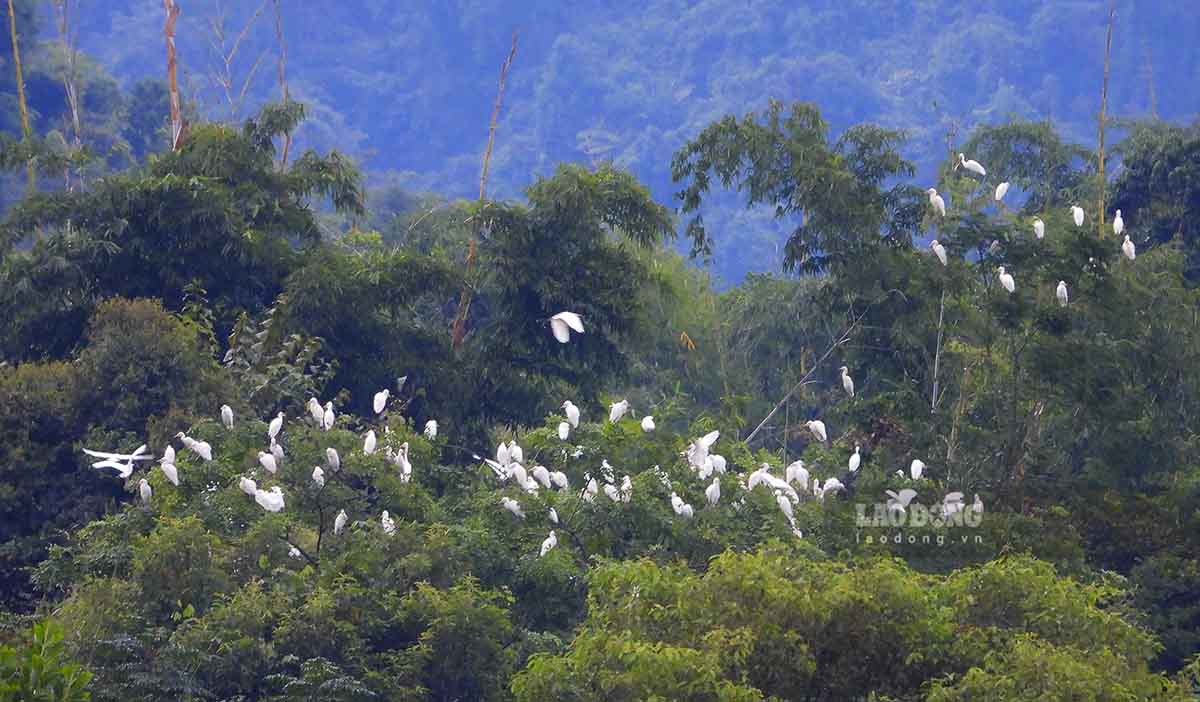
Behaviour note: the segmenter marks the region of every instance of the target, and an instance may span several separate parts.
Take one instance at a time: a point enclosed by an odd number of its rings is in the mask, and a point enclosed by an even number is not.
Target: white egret
[[[705,496],[708,503],[714,506],[718,504],[721,493],[721,488],[719,478],[714,477],[711,484],[705,489]]]
[[[603,490],[606,496],[607,496],[614,502],[621,502],[621,496],[617,486],[611,483],[605,483]]]
[[[385,534],[389,536],[393,535],[395,533],[396,527],[394,520],[390,516],[388,511],[384,510],[381,515],[381,526]]]
[[[1085,217],[1085,212],[1080,206],[1072,205],[1070,209],[1074,222],[1078,228],[1083,225]]]
[[[334,525],[334,534],[337,535],[343,530],[348,520],[348,516],[344,509],[339,511],[339,512],[335,518]]]
[[[233,429],[233,424],[234,420],[232,408],[227,404],[221,406],[220,411],[222,422],[226,429],[231,430]]]
[[[196,440],[191,447],[204,461],[212,461],[213,459],[212,447],[208,442],[200,440]]]
[[[1112,224],[1115,235],[1120,236],[1123,234],[1124,226],[1121,210],[1117,208]]]
[[[845,486],[837,477],[831,477],[826,479],[821,491],[822,495],[823,496],[839,490],[845,490]]]
[[[1136,259],[1136,247],[1128,235],[1125,235],[1123,244],[1122,245],[1122,251],[1126,258],[1132,261]]]
[[[268,434],[269,440],[273,443],[280,432],[285,414],[281,411],[270,422],[268,428]]]
[[[561,471],[552,471],[549,475],[552,483],[556,488],[563,489],[567,489],[569,486],[569,481],[565,473]]]
[[[569,342],[570,338],[570,332],[574,331],[579,334],[584,334],[584,329],[581,317],[576,313],[564,311],[556,314],[551,317],[550,322],[552,332],[557,341],[564,344]]]
[[[495,456],[496,456],[496,462],[505,468],[512,460],[509,450],[508,445],[502,442],[502,443],[498,445]]]
[[[1015,282],[1011,274],[1007,273],[1004,266],[999,266],[997,270],[998,274],[998,279],[1003,288],[1010,294],[1015,291]]]
[[[567,441],[569,437],[571,425],[566,421],[558,423],[557,431],[559,439],[563,441]]]
[[[566,416],[572,427],[577,428],[580,420],[580,409],[569,400],[567,400],[562,404],[562,408],[565,412]]]
[[[518,463],[523,463],[524,461],[523,448],[514,440],[510,441],[508,447],[510,457],[511,455],[511,460]]]
[[[522,509],[520,504],[517,500],[507,497],[501,497],[501,503],[503,508],[518,518],[522,519],[526,516]]]
[[[105,459],[100,461],[92,463],[92,467],[97,469],[106,468],[112,468],[118,471],[119,478],[126,479],[132,474],[134,461],[154,460],[152,455],[144,455],[148,446],[143,444],[130,454],[123,454],[95,451],[84,448],[84,453],[90,456]]]
[[[939,243],[939,241],[935,239],[930,242],[930,248],[933,252],[941,264],[944,266],[948,265],[947,253],[943,245]]]
[[[941,518],[947,519],[964,509],[963,498],[963,493],[955,491],[945,495],[942,502],[941,511]]]
[[[1056,290],[1056,296],[1060,306],[1065,307],[1068,305],[1068,289],[1065,281],[1059,280]]]
[[[552,506],[549,510],[548,515],[551,522],[556,525],[559,524],[559,518],[557,512]]]
[[[544,487],[544,488],[549,489],[552,487],[552,483],[550,473],[546,467],[539,465],[535,465],[529,472],[531,477]]]
[[[785,482],[790,483],[799,483],[802,489],[807,490],[810,476],[802,460],[798,460],[788,465],[785,469]]]
[[[159,466],[166,478],[172,485],[177,486],[179,485],[178,473],[177,468],[173,463],[163,463]]]
[[[859,468],[861,463],[860,446],[856,444],[854,452],[848,462],[848,469],[851,473],[856,472]]]
[[[840,375],[843,387],[845,391],[850,397],[854,397],[855,393],[853,380],[848,373],[848,367],[843,365],[840,369]]]
[[[979,495],[975,494],[973,503],[971,509],[978,514],[982,514],[984,510],[984,505]]]
[[[775,494],[777,504],[787,519],[789,523],[794,523],[794,516],[792,502],[786,497],[782,491],[776,489]]]
[[[917,481],[921,479],[923,472],[927,465],[919,459],[914,459],[910,466],[910,473],[912,480]]]
[[[390,395],[390,390],[386,388],[374,394],[373,401],[373,409],[376,415],[383,413]]]
[[[435,440],[438,432],[438,425],[437,420],[432,420],[427,421],[424,428],[424,435],[429,441]]]
[[[330,447],[325,450],[327,462],[333,472],[337,473],[340,469],[340,457],[336,449],[332,447]]]
[[[585,501],[590,503],[593,502],[594,498],[599,492],[599,488],[597,482],[594,478],[588,478],[586,485],[580,497]]]
[[[644,432],[648,433],[654,431],[656,427],[653,417],[647,414],[641,421],[641,427]]]
[[[257,458],[260,465],[269,472],[273,474],[277,472],[277,463],[273,454],[267,452],[259,451],[257,455]]]
[[[149,505],[153,491],[148,481],[144,478],[139,481],[139,491],[140,497],[144,505]]]
[[[557,538],[554,530],[550,530],[549,535],[542,543],[540,550],[539,557],[543,557],[551,550],[557,546]]]
[[[629,411],[630,405],[628,401],[624,399],[613,404],[610,408],[609,421],[614,423],[620,421],[625,414]]]
[[[318,466],[314,466],[311,476],[314,483],[319,488],[323,488],[325,485],[325,477],[324,470]]]
[[[1035,218],[1033,222],[1033,227],[1036,238],[1040,240],[1044,237],[1045,231],[1045,225],[1043,221],[1039,218]]]
[[[905,513],[908,506],[917,495],[916,491],[910,488],[905,488],[898,492],[890,490],[885,491],[889,497],[887,505],[889,511],[896,511],[901,513]]]
[[[982,176],[986,176],[986,170],[978,161],[966,159],[964,153],[959,153],[958,156],[959,161],[954,168],[956,169],[960,166],[967,170]]]
[[[267,491],[259,489],[255,493],[255,500],[265,510],[271,512],[280,512],[285,506],[284,496],[282,490],[278,485]]]
[[[995,194],[994,198],[996,202],[1001,202],[1008,191],[1009,187],[1009,182],[1002,182],[996,187]]]
[[[926,191],[929,196],[929,200],[931,205],[937,214],[943,217],[946,215],[946,206],[943,197],[939,195],[936,189],[931,187]]]
[[[298,559],[296,560],[302,559],[302,554],[298,547],[294,545],[289,544],[290,548],[288,554],[291,558]]]
[[[806,423],[807,428],[811,431],[818,440],[822,442],[827,442],[828,438],[825,425],[821,420],[811,420]]]
[[[407,483],[411,479],[412,473],[412,465],[408,457],[409,447],[409,443],[404,441],[400,446],[395,458],[395,462],[401,472],[401,481]]]
[[[239,489],[249,496],[255,497],[257,492],[257,485],[255,480],[245,477],[241,477],[239,480]]]
[[[325,404],[322,416],[321,424],[321,428],[327,431],[331,429],[335,425],[336,415],[334,411],[332,403],[331,401]]]
[[[713,468],[717,473],[722,474],[726,473],[727,461],[721,454],[711,454],[709,458]]]
[[[162,457],[161,462],[165,464],[175,464],[176,460],[176,453],[174,448],[169,443],[165,449]]]
[[[270,452],[275,457],[277,465],[281,464],[284,458],[284,451],[279,443],[272,443],[270,447]]]
[[[319,401],[316,397],[310,397],[306,404],[306,408],[309,412],[315,423],[319,426],[323,424],[324,411]]]
[[[366,455],[371,455],[375,452],[377,445],[377,439],[374,430],[369,430],[364,438],[363,453]]]

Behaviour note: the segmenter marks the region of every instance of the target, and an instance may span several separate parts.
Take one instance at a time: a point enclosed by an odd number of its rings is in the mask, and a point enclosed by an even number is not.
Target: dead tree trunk
[[[19,47],[14,0],[8,0],[8,12],[10,23],[10,33],[18,96],[18,101],[23,139],[28,147],[32,139],[32,129],[30,124]],[[31,157],[27,164],[27,192],[31,194],[36,189],[36,179],[34,163]]]

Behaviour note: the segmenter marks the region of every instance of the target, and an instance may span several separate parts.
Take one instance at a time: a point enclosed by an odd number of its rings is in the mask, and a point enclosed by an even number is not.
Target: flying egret
[[[910,469],[910,473],[912,480],[917,481],[921,479],[924,470],[927,465],[919,459],[914,459],[911,464]]]
[[[221,406],[220,411],[222,422],[226,429],[231,430],[233,429],[233,422],[234,420],[232,408],[226,404]]]
[[[284,412],[280,411],[277,416],[270,421],[268,428],[268,435],[270,442],[274,442],[282,427],[283,420],[285,416]]]
[[[255,497],[257,492],[257,485],[255,480],[245,477],[241,477],[239,480],[239,489],[249,496]]]
[[[555,531],[553,529],[549,531],[549,536],[542,542],[540,550],[539,557],[543,557],[551,550],[557,546],[557,539]]]
[[[333,409],[333,403],[330,401],[325,404],[322,416],[321,424],[321,428],[327,431],[333,428],[336,419],[336,415]]]
[[[333,472],[337,473],[340,469],[340,457],[336,449],[332,447],[330,447],[325,450],[327,462]]]
[[[557,512],[552,506],[549,510],[548,515],[551,522],[556,525],[559,524],[559,518]]]
[[[265,511],[276,512],[280,511],[285,507],[284,497],[282,490],[279,486],[275,486],[268,491],[258,489],[255,493],[255,500]]]
[[[856,444],[854,453],[853,453],[848,462],[848,469],[851,473],[856,472],[859,468],[861,463],[860,446]]]
[[[933,208],[940,216],[945,217],[946,213],[946,206],[943,197],[939,195],[936,189],[931,187],[926,192],[928,193],[930,203]]]
[[[641,421],[641,427],[644,432],[648,433],[654,431],[656,427],[653,417],[647,414]]]
[[[998,279],[1003,288],[1010,294],[1015,291],[1015,282],[1011,274],[1007,273],[1004,266],[998,266]]]
[[[334,534],[337,535],[343,530],[348,520],[348,516],[344,509],[337,514],[334,523]]]
[[[610,408],[609,421],[614,423],[620,421],[625,414],[629,411],[630,405],[628,401],[624,399],[613,404]]]
[[[806,423],[807,428],[811,431],[818,440],[822,442],[827,442],[828,439],[825,424],[820,420],[811,420]]]
[[[1122,245],[1122,251],[1126,258],[1132,261],[1136,259],[1136,247],[1128,235],[1125,235],[1123,244]]]
[[[569,437],[571,425],[566,421],[558,423],[557,431],[559,439],[563,441],[567,441]]]
[[[1060,306],[1065,307],[1068,305],[1068,290],[1065,281],[1059,280],[1056,290],[1056,296]]]
[[[374,394],[373,401],[373,409],[376,415],[383,413],[390,395],[390,390],[386,388]]]
[[[1043,221],[1039,218],[1035,218],[1033,222],[1033,227],[1036,238],[1040,240],[1044,237],[1045,231],[1045,225]]]
[[[179,485],[178,473],[177,468],[173,463],[168,463],[164,462],[160,466],[161,471],[163,472],[166,478],[172,485],[177,486]]]
[[[325,485],[325,475],[323,469],[315,465],[311,475],[313,483],[319,488],[323,488]]]
[[[1122,236],[1124,229],[1124,225],[1121,210],[1117,208],[1112,224],[1113,230],[1116,236]]]
[[[898,492],[890,490],[885,491],[889,498],[887,504],[888,511],[896,511],[900,513],[905,513],[908,506],[917,495],[916,491],[910,488],[905,488]]]
[[[152,455],[144,455],[147,447],[143,444],[130,454],[123,454],[95,451],[84,448],[83,450],[87,455],[105,460],[92,463],[92,467],[97,469],[106,468],[113,468],[117,470],[120,478],[126,479],[132,474],[134,461],[154,460]]]
[[[363,451],[364,455],[371,455],[375,452],[377,444],[377,439],[374,430],[369,430],[365,436],[364,440]]]
[[[935,239],[930,242],[930,248],[933,252],[941,264],[944,266],[948,265],[947,253],[944,246]]]
[[[569,342],[570,338],[570,332],[574,331],[579,334],[584,334],[584,329],[581,317],[576,313],[564,311],[556,314],[551,317],[550,322],[552,332],[557,341],[564,344]]]
[[[1085,217],[1085,212],[1080,206],[1072,205],[1070,209],[1074,222],[1078,228],[1083,225]]]
[[[1009,187],[1009,182],[1001,182],[996,188],[994,198],[997,203],[1001,202],[1008,191]]]
[[[429,441],[435,440],[438,432],[438,425],[437,420],[432,420],[427,421],[424,428],[424,435]]]
[[[853,380],[848,373],[848,367],[843,365],[840,369],[840,375],[843,387],[845,391],[850,397],[854,397],[855,393]]]
[[[503,508],[518,518],[522,519],[526,516],[522,509],[520,504],[517,500],[507,497],[501,497],[501,503]]]
[[[967,170],[982,176],[986,176],[986,170],[980,163],[974,160],[968,160],[963,153],[959,153],[958,156],[959,161],[954,168],[956,169],[961,166]]]
[[[719,501],[721,493],[721,488],[719,478],[714,477],[711,484],[705,489],[705,496],[709,505],[717,505]]]
[[[139,491],[140,497],[144,505],[149,505],[153,491],[148,481],[144,478],[139,481]]]
[[[396,529],[395,522],[390,516],[388,511],[384,510],[381,515],[381,525],[384,533],[390,536],[394,534]]]
[[[568,420],[573,428],[577,428],[580,420],[580,409],[569,400],[563,402],[562,407]]]

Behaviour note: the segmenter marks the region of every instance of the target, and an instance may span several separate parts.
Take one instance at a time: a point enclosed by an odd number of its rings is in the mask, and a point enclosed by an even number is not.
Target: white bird
[[[257,485],[254,480],[246,477],[241,477],[239,480],[239,489],[249,496],[255,497],[257,492]]]
[[[231,430],[233,429],[233,422],[234,420],[232,408],[227,404],[221,406],[220,411],[222,422],[226,429]]]
[[[160,465],[160,468],[169,482],[173,485],[178,486],[179,484],[177,467],[172,463],[167,463],[165,462]]]
[[[552,487],[552,483],[550,473],[546,467],[539,465],[535,465],[529,472],[531,477],[544,487],[544,488],[549,489]]]
[[[557,538],[554,530],[550,530],[549,535],[542,543],[540,550],[539,557],[543,557],[551,550],[557,546]]]
[[[363,451],[364,455],[371,455],[375,452],[377,444],[377,439],[374,430],[369,430],[365,436],[364,440]]]
[[[139,489],[140,497],[144,505],[149,505],[153,492],[149,483],[146,479],[142,478],[139,483]]]
[[[327,431],[331,429],[334,426],[336,417],[331,400],[325,404],[321,422],[321,428]]]
[[[256,490],[255,495],[256,502],[264,509],[271,512],[280,512],[285,506],[284,496],[282,490],[279,486],[275,486],[268,491],[260,490]]]
[[[940,196],[935,188],[929,188],[926,192],[928,192],[930,204],[939,215],[943,217],[946,215],[946,207],[945,202],[942,196]]]
[[[1001,202],[1007,192],[1009,188],[1009,182],[1002,182],[996,187],[995,194],[994,198],[996,202]]]
[[[821,491],[822,496],[832,493],[838,490],[845,490],[845,486],[837,477],[831,477],[826,479]]]
[[[1124,224],[1120,208],[1117,210],[1112,224],[1115,235],[1121,236],[1124,230]]]
[[[212,447],[208,442],[200,440],[194,440],[190,448],[201,457],[204,461],[213,461]]]
[[[820,420],[811,420],[805,423],[807,427],[819,441],[824,442],[828,440],[825,424]]]
[[[916,491],[910,488],[905,488],[898,492],[890,490],[885,491],[889,498],[887,506],[890,511],[897,511],[903,513],[906,511],[907,507],[917,495]]]
[[[333,472],[337,473],[340,469],[340,457],[336,449],[332,447],[326,449],[326,454],[327,462]]]
[[[1068,289],[1065,281],[1060,280],[1056,289],[1056,296],[1060,306],[1065,307],[1068,305]]]
[[[580,334],[584,334],[584,329],[580,315],[572,312],[563,311],[556,314],[551,317],[550,322],[552,332],[557,341],[564,344],[569,342],[570,338],[570,333],[572,330]]]
[[[1043,221],[1039,218],[1035,218],[1033,222],[1033,227],[1036,238],[1040,240],[1044,237],[1045,231],[1045,225]]]
[[[810,476],[802,460],[798,460],[788,465],[785,469],[785,482],[790,483],[799,483],[803,490],[807,490]]]
[[[647,414],[641,421],[641,427],[644,432],[648,433],[654,431],[656,427],[653,417]]]
[[[559,524],[559,518],[555,509],[552,506],[549,510],[549,518],[552,523],[556,525]]]
[[[580,420],[580,409],[569,400],[567,400],[562,404],[562,408],[565,412],[566,416],[572,427],[577,428]]]
[[[1085,213],[1081,207],[1073,205],[1069,208],[1077,227],[1081,227],[1084,223]]]
[[[294,545],[290,545],[289,552],[289,556],[295,559],[301,559],[302,557],[301,551]]]
[[[284,452],[281,445],[277,443],[272,443],[270,447],[270,452],[275,458],[277,465],[283,462],[284,456]]]
[[[591,503],[599,491],[599,488],[597,482],[594,478],[589,478],[580,497],[585,501]]]
[[[318,466],[315,466],[311,476],[313,481],[319,488],[323,488],[325,484],[325,477],[323,469]]]
[[[518,518],[524,519],[526,515],[523,511],[519,502],[514,499],[507,497],[502,497],[501,500],[502,507]]]
[[[968,170],[981,176],[986,176],[986,170],[980,163],[974,160],[968,160],[962,152],[958,154],[959,161],[954,168],[956,169],[960,166]]]
[[[563,441],[567,441],[569,437],[571,425],[566,421],[558,423],[557,431],[559,439]]]
[[[401,481],[407,483],[411,479],[412,471],[412,466],[408,456],[409,448],[409,443],[405,442],[400,445],[395,457],[395,462],[401,472]]]
[[[790,500],[786,497],[782,491],[776,490],[775,495],[777,504],[787,519],[789,523],[794,523],[794,517],[792,504]]]
[[[848,469],[851,473],[856,472],[859,468],[861,463],[860,446],[856,444],[855,450],[848,462]]]
[[[711,454],[709,457],[713,468],[717,473],[722,474],[726,473],[727,461],[721,454]]]
[[[258,461],[262,467],[272,474],[277,473],[277,463],[273,454],[267,452],[259,451],[257,455]]]
[[[971,509],[978,514],[982,514],[984,510],[984,505],[978,494],[975,494],[973,503]]]
[[[941,515],[944,520],[948,518],[964,509],[963,498],[963,493],[955,491],[944,496],[941,508]]]
[[[616,485],[609,483],[605,483],[603,490],[606,495],[614,502],[621,502],[621,495]]]
[[[337,535],[343,530],[348,520],[348,516],[344,509],[337,514],[334,523],[334,534]]]
[[[569,482],[566,474],[561,471],[552,471],[549,475],[554,486],[560,489],[567,489],[569,486]]]
[[[169,464],[174,465],[176,461],[176,453],[174,448],[169,443],[165,449],[161,461],[164,464]]]
[[[1010,294],[1015,291],[1015,282],[1011,274],[1007,273],[1004,266],[998,266],[998,279],[1003,288]]]
[[[384,510],[381,515],[381,525],[384,533],[390,536],[394,534],[396,529],[395,522],[390,516],[388,511]]]
[[[629,411],[630,407],[628,400],[622,400],[615,403],[610,407],[609,421],[614,423],[620,421],[623,416]]]
[[[386,388],[374,394],[373,401],[373,409],[376,414],[382,414],[385,408],[390,395],[390,390]]]
[[[513,440],[509,442],[508,449],[512,462],[522,463],[524,462],[523,449]]]
[[[93,457],[105,459],[91,464],[95,469],[107,468],[117,469],[119,477],[126,479],[132,474],[134,461],[153,460],[153,455],[144,454],[148,446],[142,445],[130,454],[121,454],[95,451],[84,448],[85,454]]]
[[[281,411],[277,416],[270,421],[268,428],[268,435],[270,442],[274,443],[274,442],[282,427],[282,425],[285,414]]]
[[[1128,235],[1125,235],[1123,244],[1122,245],[1122,251],[1126,258],[1132,261],[1136,259],[1136,247]]]
[[[306,408],[309,412],[315,423],[319,426],[323,424],[324,411],[319,401],[316,397],[310,397],[306,404]]]
[[[910,466],[910,474],[913,480],[916,481],[921,479],[923,472],[927,465],[919,459],[914,459]]]
[[[705,496],[708,503],[714,506],[718,504],[721,494],[721,490],[719,478],[714,477],[711,484],[705,489]]]
[[[498,445],[495,456],[496,456],[496,462],[503,467],[507,467],[512,460],[507,443],[502,442]]]
[[[935,239],[930,242],[930,247],[933,252],[941,264],[944,266],[948,265],[947,253],[944,246],[940,244],[938,240]]]
[[[424,428],[424,436],[431,441],[437,438],[436,437],[438,432],[438,425],[437,420],[432,420],[427,421]]]
[[[840,375],[843,387],[845,391],[850,397],[854,397],[855,393],[853,379],[848,375],[848,366],[842,366],[840,369]]]

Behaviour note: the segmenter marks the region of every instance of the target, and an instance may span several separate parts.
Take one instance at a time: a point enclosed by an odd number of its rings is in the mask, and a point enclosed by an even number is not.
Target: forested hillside
[[[234,110],[189,89],[185,33],[202,31],[197,15],[180,15],[178,102],[165,70],[164,9],[150,3],[112,14],[128,41],[98,45],[95,5],[12,3],[0,87],[5,210],[0,226],[0,701],[419,700],[1192,701],[1200,691],[1200,123],[1146,117],[1129,85],[1164,85],[1159,114],[1185,115],[1189,61],[1165,60],[1150,83],[1136,83],[1145,62],[1123,41],[1104,51],[1111,16],[1096,2],[1015,5],[976,16],[932,2],[912,16],[855,3],[775,11],[755,4],[653,4],[626,26],[600,6],[497,9],[347,6],[324,13],[265,1],[250,55],[286,25],[289,63],[266,57]],[[1011,99],[1081,102],[1060,120],[978,114],[947,133],[939,75],[1004,64],[1022,75]],[[836,81],[805,58],[849,21],[880,55],[902,53],[931,72],[902,78],[913,90]],[[558,151],[574,118],[549,106],[567,98],[629,144],[643,103],[657,105],[670,134],[621,154]],[[1127,5],[1111,18],[1113,37],[1130,37],[1161,20],[1190,32],[1191,14]],[[524,33],[502,101],[496,97],[499,62],[511,45],[481,33],[523,18],[548,30]],[[449,116],[426,98],[446,88],[439,76],[470,73],[475,105]],[[716,68],[738,65],[737,17],[772,57],[720,79]],[[792,74],[844,90],[811,101],[769,87]],[[1071,60],[1030,54],[1059,25],[1078,44]],[[696,262],[734,258],[745,279],[721,280]],[[394,72],[370,63],[418,46],[429,50]],[[390,161],[422,175],[381,186]],[[539,101],[529,100],[533,58],[542,55]],[[585,81],[571,51],[604,53],[590,62]],[[482,146],[496,99],[495,150]],[[365,154],[360,135],[380,140],[380,153]],[[1105,114],[1100,145],[1088,114]],[[1031,15],[1042,34],[1016,29]],[[1085,90],[1070,73],[1098,76]]]

